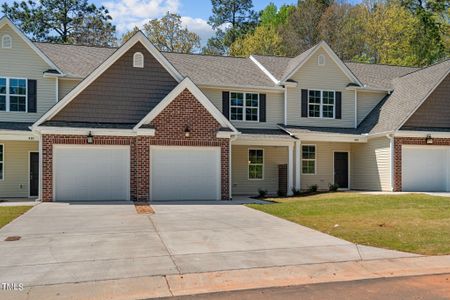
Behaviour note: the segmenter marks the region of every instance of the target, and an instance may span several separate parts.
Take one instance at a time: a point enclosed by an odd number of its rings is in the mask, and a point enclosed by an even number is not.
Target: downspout
[[[230,137],[229,146],[229,168],[228,166],[229,174],[229,197],[231,201],[232,199],[232,142],[236,140],[237,139],[237,135],[234,135]]]
[[[59,78],[57,77],[55,77],[56,83],[55,82],[56,86],[55,93],[56,99],[56,103],[60,102],[59,101]]]
[[[287,102],[288,104],[287,97],[287,87],[285,84],[284,89],[284,124],[285,126],[289,125],[287,123]]]
[[[395,141],[394,136],[393,134],[388,134],[385,136],[389,139],[390,149],[390,191],[393,192],[394,190],[394,156],[395,158],[394,151],[395,151],[394,146]]]
[[[357,112],[358,106],[357,93],[357,89],[355,89],[354,92],[354,102],[355,108],[354,106],[355,111],[354,128],[357,128],[358,126],[358,110]]]

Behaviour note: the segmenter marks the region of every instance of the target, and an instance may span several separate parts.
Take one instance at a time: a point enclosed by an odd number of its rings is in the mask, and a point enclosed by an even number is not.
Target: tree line
[[[299,0],[297,4],[278,7],[272,3],[260,11],[255,11],[252,0],[212,0],[212,13],[208,22],[215,32],[202,49],[199,36],[182,25],[181,15],[168,13],[161,18],[151,20],[139,28],[137,26],[117,39],[115,26],[107,9],[102,6],[98,7],[85,0],[42,0],[38,2],[30,0],[2,5],[2,11],[34,40],[87,45],[112,46],[122,43],[132,36],[137,30],[142,30],[159,50],[187,53],[198,52],[217,55],[246,56],[252,54],[286,56],[296,56],[324,39],[343,60],[413,66],[422,66],[430,64],[449,56],[450,52],[450,0],[366,0],[358,5],[339,0]]]

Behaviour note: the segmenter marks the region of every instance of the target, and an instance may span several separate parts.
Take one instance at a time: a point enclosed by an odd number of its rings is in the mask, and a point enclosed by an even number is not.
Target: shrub
[[[294,196],[298,196],[301,195],[301,190],[300,189],[292,188],[292,192]]]
[[[268,193],[268,192],[267,190],[259,189],[258,188],[258,193],[260,198],[266,198]]]
[[[281,197],[286,197],[286,192],[282,190],[278,190],[277,193],[278,196]]]
[[[338,190],[339,186],[338,184],[331,184],[330,182],[329,187],[329,191],[332,192],[336,192]]]
[[[317,192],[318,188],[318,185],[316,184],[312,184],[314,185],[309,186],[308,191],[312,193],[313,193]]]

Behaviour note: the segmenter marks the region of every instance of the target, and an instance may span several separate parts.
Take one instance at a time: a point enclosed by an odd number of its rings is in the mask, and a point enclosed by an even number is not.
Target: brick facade
[[[221,126],[217,121],[205,108],[187,89],[178,95],[150,124],[155,128],[156,132],[155,136],[140,136],[134,137],[112,136],[94,136],[94,145],[130,145],[130,169],[130,199],[135,200],[149,200],[150,172],[150,147],[154,145],[175,146],[210,147],[221,147],[221,196],[222,200],[230,199],[229,180],[229,139],[217,138],[216,135]],[[43,176],[42,181],[42,201],[53,201],[53,144],[87,144],[87,138],[83,136],[61,135],[42,135],[43,146],[42,155]],[[190,136],[186,138],[185,133],[186,126],[190,130]]]
[[[402,145],[428,145],[424,137],[420,138],[402,137],[400,138],[395,138],[394,143],[394,191],[399,192],[397,191],[402,191]],[[450,146],[450,138],[433,138],[433,143],[429,146]]]

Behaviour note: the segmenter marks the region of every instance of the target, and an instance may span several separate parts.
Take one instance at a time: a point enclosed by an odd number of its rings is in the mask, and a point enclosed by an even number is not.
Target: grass
[[[32,206],[1,206],[0,209],[0,228],[1,228],[29,210]]]
[[[371,246],[427,255],[439,255],[450,254],[450,198],[433,196],[422,194],[380,195],[367,195],[355,193],[327,193],[312,196],[296,198],[268,199],[277,203],[265,204],[253,204],[248,206],[256,209],[355,243]]]

